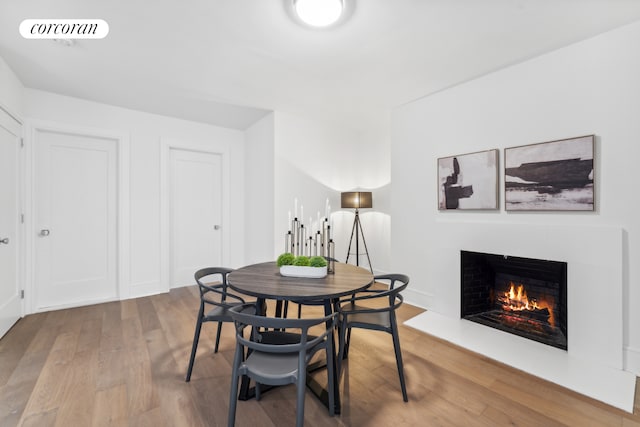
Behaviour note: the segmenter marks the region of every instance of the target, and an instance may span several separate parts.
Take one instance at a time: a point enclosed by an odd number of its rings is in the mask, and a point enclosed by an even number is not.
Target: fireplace
[[[561,262],[465,251],[461,251],[461,317],[465,319],[562,349],[567,351],[567,262]]]

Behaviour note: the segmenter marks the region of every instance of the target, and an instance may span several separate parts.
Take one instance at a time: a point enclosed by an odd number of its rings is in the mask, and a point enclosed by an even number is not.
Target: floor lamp
[[[355,249],[356,265],[359,266],[359,257],[360,255],[359,246],[360,237],[364,246],[365,254],[366,254],[370,269],[373,275],[371,263],[359,215],[359,209],[364,208],[372,208],[372,192],[341,192],[341,208],[351,208],[355,209],[355,215],[347,256],[346,263],[348,263],[351,252],[351,247],[355,237]]]

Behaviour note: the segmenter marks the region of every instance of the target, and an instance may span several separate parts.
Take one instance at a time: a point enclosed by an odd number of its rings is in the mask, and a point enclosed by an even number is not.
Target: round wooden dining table
[[[308,278],[288,277],[280,275],[279,269],[275,262],[267,262],[247,266],[235,270],[228,275],[228,285],[237,291],[258,298],[258,305],[262,305],[267,300],[304,302],[305,301],[323,302],[325,315],[332,314],[335,305],[340,297],[353,294],[368,288],[373,282],[374,278],[370,271],[353,265],[335,262],[335,273],[328,274],[323,278]],[[337,351],[333,334],[329,335],[333,341],[334,359],[326,362],[334,364],[335,413],[340,413],[341,406],[338,383],[337,368]],[[308,375],[307,386],[328,407],[328,391]],[[247,399],[248,382],[243,381],[240,399]]]
[[[373,280],[373,275],[367,270],[353,265],[335,262],[335,273],[328,274],[323,278],[303,278],[282,276],[275,262],[266,262],[251,265],[235,270],[228,275],[228,283],[234,289],[245,294],[265,299],[302,301],[307,300],[329,300],[352,294],[365,289],[370,286]]]

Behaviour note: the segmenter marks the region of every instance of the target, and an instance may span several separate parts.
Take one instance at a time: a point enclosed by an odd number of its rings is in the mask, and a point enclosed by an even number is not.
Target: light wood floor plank
[[[95,401],[93,411],[93,417],[91,425],[96,427],[119,426],[128,427],[127,394],[126,384],[121,384],[110,388],[98,391],[95,397]]]
[[[67,379],[64,383],[64,388],[58,402],[55,427],[63,427],[73,425],[91,425],[96,393],[96,384],[97,372],[95,368],[98,364],[98,350],[95,348],[76,352],[71,362],[72,368]]]
[[[55,341],[24,411],[23,416],[25,420],[58,408],[64,395],[64,391],[68,378],[72,375],[71,371],[74,367],[70,364],[74,357],[78,334],[64,332],[59,335]]]

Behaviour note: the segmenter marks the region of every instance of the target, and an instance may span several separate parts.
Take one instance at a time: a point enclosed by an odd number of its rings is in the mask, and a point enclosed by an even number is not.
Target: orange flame
[[[510,304],[508,308],[511,310],[519,311],[526,310],[533,310],[539,308],[536,301],[534,300],[531,301],[531,306],[523,285],[521,284],[516,287],[513,283],[510,283],[510,290],[504,294]]]
[[[534,311],[547,309],[549,313],[549,318],[548,320],[551,325],[554,325],[553,305],[553,301],[538,301],[534,299],[529,299],[523,284],[516,285],[512,282],[510,282],[510,289],[506,292],[505,292],[503,297],[499,299],[503,305],[503,309],[507,311]]]

